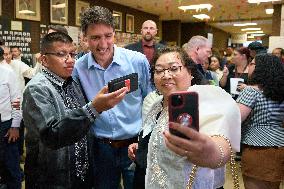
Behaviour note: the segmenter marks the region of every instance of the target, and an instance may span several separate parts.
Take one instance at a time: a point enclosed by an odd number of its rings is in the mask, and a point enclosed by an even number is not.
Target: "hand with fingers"
[[[164,136],[166,145],[170,150],[181,156],[187,157],[190,162],[199,166],[204,167],[215,167],[217,163],[215,162],[219,162],[220,154],[218,146],[212,138],[204,134],[200,133],[195,130],[191,128],[182,126],[177,123],[169,123],[169,127],[185,135],[188,139],[182,138],[172,134],[167,131],[164,132]]]
[[[229,75],[229,71],[227,67],[228,66],[224,66],[223,73],[223,75],[228,76]]]
[[[124,87],[118,90],[111,93],[108,93],[108,87],[106,86],[104,86],[95,97],[92,102],[93,107],[95,108],[97,112],[102,112],[112,108],[116,105],[122,101],[126,94],[128,89],[127,87]]]
[[[12,103],[11,104],[13,109],[20,110],[20,98],[15,99],[17,100],[12,101]]]
[[[16,142],[16,141],[19,137],[19,129],[17,128],[10,128],[6,134],[5,137],[8,137],[8,143],[12,142]]]
[[[133,162],[135,160],[136,154],[138,147],[138,143],[134,143],[130,145],[129,144],[128,151],[128,156]]]

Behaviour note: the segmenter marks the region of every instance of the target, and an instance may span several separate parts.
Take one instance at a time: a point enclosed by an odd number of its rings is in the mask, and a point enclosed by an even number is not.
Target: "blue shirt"
[[[92,131],[95,136],[99,138],[110,138],[116,140],[126,139],[137,136],[142,124],[142,103],[145,96],[152,91],[150,79],[149,64],[145,56],[141,53],[137,52],[114,46],[114,54],[112,63],[105,69],[97,63],[90,52],[77,60],[73,72],[73,76],[79,78],[88,100],[91,101],[96,95],[110,80],[133,73],[138,73],[138,90],[128,94],[125,97],[120,103],[110,110],[102,112],[95,122],[92,127]]]

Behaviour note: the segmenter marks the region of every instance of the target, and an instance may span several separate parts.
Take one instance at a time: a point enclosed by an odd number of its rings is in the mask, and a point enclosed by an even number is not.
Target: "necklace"
[[[236,65],[234,71],[235,73],[235,78],[242,78],[242,77],[244,73],[247,68],[248,64],[247,63],[242,72],[243,73],[239,73],[237,72],[237,68]]]

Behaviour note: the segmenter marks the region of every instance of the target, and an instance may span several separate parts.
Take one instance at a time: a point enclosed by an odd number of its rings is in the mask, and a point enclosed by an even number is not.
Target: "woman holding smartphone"
[[[178,48],[172,47],[167,47],[162,49],[155,55],[152,67],[152,78],[157,91],[149,94],[146,98],[143,104],[143,115],[142,138],[151,133],[148,145],[147,164],[145,183],[145,188],[152,189],[168,188],[170,189],[199,188],[214,189],[219,187],[224,184],[223,174],[218,175],[213,169],[221,167],[230,159],[232,150],[239,150],[240,138],[240,114],[238,108],[232,98],[228,94],[218,87],[205,85],[195,85],[201,83],[201,78],[198,73],[194,62],[188,58],[187,54]],[[181,91],[188,91],[196,92],[199,96],[199,132],[194,129],[184,127],[177,123],[169,123],[168,106],[168,98],[171,93]],[[178,137],[168,132],[169,126],[173,129],[179,131],[187,130],[186,136],[190,139]]]

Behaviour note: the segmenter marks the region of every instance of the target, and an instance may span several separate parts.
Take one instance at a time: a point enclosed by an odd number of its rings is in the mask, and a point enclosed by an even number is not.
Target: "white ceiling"
[[[238,21],[249,22],[256,22],[260,25],[252,27],[260,27],[267,34],[271,34],[272,16],[265,13],[265,9],[269,8],[273,8],[274,2],[255,4],[250,4],[245,0],[141,0],[108,0],[113,2],[127,6],[149,13],[157,15],[160,17],[160,20],[180,20],[183,22],[200,22],[200,20],[192,17],[192,15],[201,13],[206,14],[210,16],[210,20],[207,20],[208,24],[212,25],[225,31],[231,33],[246,33],[239,30],[245,27],[233,27],[232,24]],[[206,10],[198,11],[185,11],[178,9],[178,6],[182,6],[200,4],[204,4],[209,3],[213,5],[210,11]],[[277,3],[284,3],[284,0]]]

